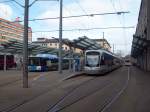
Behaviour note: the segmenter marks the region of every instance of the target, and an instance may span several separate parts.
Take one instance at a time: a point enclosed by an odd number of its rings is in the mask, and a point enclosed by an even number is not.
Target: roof
[[[77,48],[84,50],[90,50],[94,49],[92,50],[100,49],[100,46],[94,41],[84,36],[85,37],[79,37],[79,38],[72,41],[71,41],[67,39],[63,39],[63,43],[67,45],[72,47]],[[23,54],[23,41],[15,40],[11,39],[6,42],[0,42],[0,52],[4,54],[10,53],[11,54]],[[28,42],[28,53],[33,55],[45,53],[56,54],[58,54],[59,50],[60,49],[55,48],[43,47],[39,45],[37,45],[34,43]],[[64,51],[63,49],[63,56],[66,57],[70,54],[70,51]],[[80,55],[78,54],[73,54],[76,55]]]
[[[3,53],[19,54],[22,54],[23,52],[22,48],[23,50],[23,41],[15,40],[9,40],[6,42],[1,42],[0,48],[0,52]],[[33,44],[29,42],[28,45],[28,50],[29,54],[33,54],[46,53],[54,51],[52,52],[55,53],[57,52],[53,52],[56,50],[52,48],[42,47],[38,45]]]
[[[64,43],[72,47],[81,49],[82,50],[89,50],[92,49],[90,50],[94,49],[92,50],[100,49],[102,48],[98,45],[100,44],[98,44],[94,41],[93,40],[88,38],[89,37],[84,36],[82,37],[77,38],[79,39],[73,39],[75,40],[71,41],[67,39],[63,40],[63,44]]]
[[[94,51],[102,53],[106,53],[113,56],[117,58],[121,58],[115,54],[114,53],[104,49],[100,49],[98,50],[88,50],[85,52],[89,52]]]
[[[33,43],[58,43],[59,41],[55,39],[49,39],[41,38],[41,40],[33,41]]]
[[[84,36],[82,37],[80,37],[77,39],[72,40],[72,41],[68,39],[64,39],[63,38],[62,43],[67,45],[71,47],[78,48],[82,50],[87,50],[92,49],[96,50],[94,49],[100,49],[101,48],[98,43],[97,44],[94,40],[87,38],[89,37]],[[39,41],[35,41],[32,43],[58,43],[59,41],[59,39],[57,38],[53,39],[49,39],[41,38],[41,40]]]

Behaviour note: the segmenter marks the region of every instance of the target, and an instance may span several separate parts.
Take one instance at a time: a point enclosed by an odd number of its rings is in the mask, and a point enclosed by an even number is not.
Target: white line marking
[[[100,112],[105,112],[107,108],[108,109],[117,100],[117,98],[119,98],[120,95],[124,92],[125,89],[127,88],[129,82],[129,77],[130,77],[130,68],[128,67],[128,77],[127,77],[127,80],[123,88],[121,90],[110,102],[110,103],[103,108],[103,110],[101,111]],[[98,112],[99,112],[99,111]]]
[[[44,75],[42,74],[38,76],[34,78],[33,77],[33,81],[35,81],[42,77]]]

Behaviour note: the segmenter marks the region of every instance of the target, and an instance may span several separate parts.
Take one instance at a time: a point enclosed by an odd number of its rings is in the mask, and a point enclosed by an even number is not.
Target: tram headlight
[[[41,66],[37,66],[36,68],[37,70],[41,70]]]

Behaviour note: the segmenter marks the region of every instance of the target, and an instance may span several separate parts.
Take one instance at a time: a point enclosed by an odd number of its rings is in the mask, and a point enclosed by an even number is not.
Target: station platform
[[[131,66],[130,69],[130,75],[129,82],[127,87],[123,93],[106,111],[107,112],[150,112],[150,106],[149,108],[150,100],[150,72],[145,72],[141,70],[140,69],[133,66]]]
[[[63,72],[61,75],[58,71],[42,72],[29,72],[28,77],[29,75],[29,88],[23,88],[22,83],[22,71],[10,70],[6,71],[0,71],[0,112],[5,111],[12,111],[10,110],[25,102],[33,99],[43,94],[56,86],[61,82],[68,79],[69,78],[74,77],[77,75],[81,74],[81,72],[71,72],[67,70],[63,70]]]
[[[71,80],[65,80],[83,73],[81,72],[75,72],[75,73],[67,71],[63,71],[63,74],[59,74],[57,71],[47,72],[30,72],[29,75],[29,88],[22,88],[22,72],[20,71],[15,71],[11,70],[13,71],[8,71],[4,72],[0,71],[0,112],[6,112],[10,111],[15,112],[29,112],[32,110],[36,110],[36,112],[44,112],[39,110],[40,109],[42,110],[46,110],[48,106],[49,102],[55,102],[54,98],[55,99],[59,99],[57,98],[63,94],[61,93],[66,93],[72,87],[74,87],[82,81],[86,81],[93,78],[91,77],[86,77],[80,76],[76,79],[72,78]],[[133,66],[129,67],[129,81],[127,87],[124,91],[115,101],[111,106],[104,111],[105,112],[150,112],[149,103],[150,105],[150,87],[149,89],[150,81],[150,73],[146,72],[144,72],[141,70]],[[116,70],[116,71],[104,76],[98,78],[103,80],[104,82],[106,78],[106,82],[111,79],[115,77],[118,79],[122,80],[123,79],[127,72],[127,67],[123,67],[120,69]],[[35,106],[40,105],[41,107],[37,107]],[[16,111],[15,108],[17,108],[18,109]],[[30,107],[31,108],[26,108],[26,107]],[[110,89],[114,89],[116,88],[112,88]],[[100,83],[99,81],[98,86]],[[81,107],[83,107],[82,104]],[[62,85],[64,86],[59,86]],[[87,89],[89,88],[84,88]]]

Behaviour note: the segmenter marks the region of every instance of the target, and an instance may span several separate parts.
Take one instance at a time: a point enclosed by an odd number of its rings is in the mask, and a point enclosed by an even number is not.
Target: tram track
[[[2,84],[0,84],[0,88],[3,87],[4,87],[8,86],[17,82],[22,81],[22,78],[18,78],[16,79]],[[32,79],[33,77],[33,79],[37,77],[37,75],[32,75],[34,76],[30,76],[29,79]]]
[[[50,108],[46,111],[49,112],[58,112],[63,110],[80,101],[81,100],[85,99],[90,96],[91,96],[97,92],[103,91],[102,90],[107,88],[108,87],[112,85],[112,83],[108,82],[109,83],[105,83],[107,84],[103,86],[103,88],[100,88],[102,87],[96,89],[97,90],[92,91],[88,94],[83,96],[78,99],[77,99],[74,101],[70,103],[65,105],[66,106],[62,106],[60,105],[66,102],[64,102],[67,98],[67,97],[71,96],[71,94],[76,90],[69,92],[71,93],[66,94],[62,99]],[[106,97],[106,99],[103,104],[98,110],[97,112],[105,112],[107,108],[109,108],[117,99],[124,91],[127,87],[129,80],[129,74],[130,76],[129,72],[129,68],[128,70],[128,74],[127,79],[125,83],[122,88],[119,88],[118,91],[120,91],[116,93],[114,92],[115,94],[109,97]]]
[[[124,85],[120,91],[115,95],[111,98],[110,97],[107,101],[106,99],[106,104],[104,105],[105,106],[96,112],[104,112],[114,103],[125,90],[127,88],[130,78],[130,69],[128,66],[128,72],[127,79]]]
[[[19,79],[17,79],[6,83],[0,84],[0,87],[4,87],[12,84],[22,80],[21,78]]]
[[[105,83],[107,84],[103,86],[105,87],[101,88],[101,87],[96,89],[96,90],[93,91],[88,94],[81,97],[73,102],[69,104],[64,106],[65,107],[59,108],[57,108],[57,105],[61,103],[65,100],[66,97],[71,96],[69,95],[75,91],[75,90],[68,93],[67,95],[63,96],[63,98],[59,100],[61,101],[58,102],[45,112],[57,112],[62,110],[76,103],[81,100],[82,100],[87,97],[93,94],[98,91],[100,90],[98,89],[102,89],[108,86],[110,86],[111,83]]]
[[[42,94],[37,95],[27,100],[21,101],[20,103],[15,104],[8,107],[8,108],[5,108],[5,109],[0,110],[0,112],[10,112],[18,108],[19,107],[23,106],[25,104],[41,96],[46,94],[51,91],[55,89],[59,88],[60,85],[62,85],[63,81],[55,85],[52,86],[51,89],[48,90],[46,90],[41,93]],[[94,78],[93,77],[89,79],[84,82],[81,83],[82,83],[76,86],[76,87],[72,88],[72,90],[83,84],[82,85],[88,82],[88,81],[95,79],[95,77]],[[70,79],[67,79],[67,80],[70,80]],[[76,76],[75,78],[77,78]],[[80,76],[79,76],[80,77]],[[71,79],[72,79],[72,78]],[[76,80],[75,80],[76,81]]]
[[[59,108],[59,105],[65,101],[68,98],[66,97],[73,96],[71,95],[81,88],[83,86],[88,88],[87,84],[93,81],[94,82],[96,82],[96,79],[101,79],[103,78],[95,77],[89,77],[91,78],[84,80],[86,81],[79,83],[81,84],[74,85],[73,87],[69,88],[70,90],[68,92],[64,93],[58,97],[58,98],[55,103],[50,104],[50,105],[46,112],[56,112],[61,111],[67,108],[68,107],[69,107],[82,100],[87,98],[87,97],[91,96],[97,92],[98,92],[105,88],[106,90],[107,88],[108,87],[112,85],[112,83],[108,81],[108,82],[106,81],[107,77],[105,80],[102,80],[106,83],[103,85],[102,84],[103,88],[99,87],[91,91],[87,94],[85,94],[82,96],[78,98],[70,103],[67,104],[63,103],[66,105],[64,106],[60,106]],[[1,111],[0,112],[11,112],[9,111],[17,112],[18,108],[25,105],[27,103],[31,102],[31,101],[33,102],[41,96],[44,97],[47,93],[59,88],[62,85],[64,85],[68,83],[67,81],[74,82],[72,81],[76,82],[76,80],[80,80],[86,76],[78,76],[80,77],[76,77],[74,78],[68,79],[57,84],[52,86],[49,90],[44,91],[40,94],[16,104],[4,109]],[[104,104],[99,108],[97,112],[105,112],[106,109],[104,108],[108,108],[112,101],[114,102],[122,93],[123,92],[119,92],[117,97],[116,98],[116,94],[112,97],[107,98]],[[128,81],[129,79],[129,69],[128,71]],[[125,87],[126,88],[125,86],[123,90],[121,88],[121,91],[124,91]],[[112,75],[111,73],[110,75]]]

